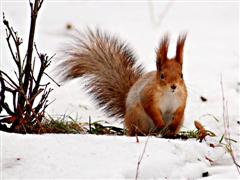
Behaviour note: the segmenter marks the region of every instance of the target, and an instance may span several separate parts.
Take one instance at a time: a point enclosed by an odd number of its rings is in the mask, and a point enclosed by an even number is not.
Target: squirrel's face
[[[168,53],[169,39],[168,35],[166,34],[161,41],[159,47],[156,52],[157,58],[156,64],[157,68],[157,82],[159,82],[159,87],[165,91],[163,92],[176,93],[180,93],[187,89],[186,88],[184,83],[182,71],[183,57],[183,51],[184,45],[187,35],[188,34],[179,35],[177,42],[176,50],[176,54],[174,58],[169,59],[167,56]]]
[[[163,88],[169,92],[174,93],[179,91],[184,85],[184,83],[182,71],[182,67],[175,59],[171,59],[164,62],[164,64],[162,64],[161,68],[157,73],[157,80],[161,88]]]

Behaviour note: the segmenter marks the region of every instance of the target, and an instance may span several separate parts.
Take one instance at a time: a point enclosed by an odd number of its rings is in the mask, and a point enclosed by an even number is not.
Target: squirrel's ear
[[[157,70],[160,71],[161,69],[161,65],[167,60],[168,60],[167,56],[169,43],[169,38],[168,34],[165,34],[160,43],[159,47],[156,52],[157,57],[156,62]]]
[[[176,58],[175,58],[178,63],[182,65],[183,63],[183,53],[184,45],[187,35],[187,33],[183,33],[185,34],[179,35],[177,43],[176,52]]]

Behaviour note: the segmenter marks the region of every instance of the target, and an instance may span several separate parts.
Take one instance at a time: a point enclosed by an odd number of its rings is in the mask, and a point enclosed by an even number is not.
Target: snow
[[[189,93],[183,130],[189,130],[194,128],[193,120],[198,120],[208,129],[216,133],[216,137],[207,137],[206,142],[200,143],[195,140],[172,140],[153,137],[141,137],[138,144],[135,137],[117,136],[73,135],[57,135],[53,134],[39,135],[22,135],[0,132],[1,140],[0,179],[88,179],[92,178],[101,179],[135,179],[137,163],[147,141],[146,150],[140,165],[139,178],[146,179],[201,179],[203,173],[208,172],[209,176],[203,179],[239,179],[239,175],[228,152],[224,149],[224,145],[212,148],[209,143],[217,144],[224,132],[222,113],[222,96],[220,80],[222,74],[225,97],[228,103],[230,133],[232,139],[237,140],[237,143],[232,142],[236,158],[240,163],[240,134],[238,121],[240,121],[239,110],[239,95],[240,91],[239,80],[239,3],[235,1],[216,2],[212,1],[208,2],[178,2],[174,1],[168,2],[128,1],[123,2],[117,1],[112,2],[76,1],[51,0],[45,1],[39,15],[37,28],[36,41],[39,50],[44,51],[50,55],[55,53],[59,54],[69,40],[67,36],[69,32],[65,26],[69,23],[82,30],[87,26],[94,27],[98,26],[128,41],[135,50],[139,58],[139,63],[143,63],[147,70],[155,70],[155,49],[164,33],[169,32],[171,36],[171,40],[169,56],[173,56],[175,43],[179,33],[188,31],[184,57],[184,76]],[[108,118],[94,105],[94,101],[84,92],[82,83],[78,79],[59,87],[55,87],[50,99],[57,99],[48,109],[48,113],[52,115],[60,115],[67,114],[82,121],[86,121],[90,115],[93,120],[106,120],[116,123],[114,118]],[[28,1],[1,0],[1,20],[3,10],[7,18],[23,38],[25,43],[22,48],[26,47],[26,43],[29,24],[29,10]],[[14,65],[9,62],[10,57],[5,40],[5,33],[4,28],[1,24],[1,68],[8,70],[10,75]],[[208,102],[201,102],[200,96],[206,97]],[[206,114],[214,115],[220,122],[215,121],[212,116]]]
[[[209,171],[210,163],[205,157],[214,153],[215,158],[220,158],[225,153],[222,148],[218,151],[213,148],[192,140],[183,141],[177,140],[171,140],[152,137],[140,137],[138,144],[135,137],[115,136],[76,135],[21,135],[1,133],[3,144],[7,144],[3,148],[3,179],[7,179],[16,178],[20,179],[37,178],[56,178],[67,179],[74,178],[78,179],[93,178],[99,178],[104,179],[108,178],[117,179],[124,179],[135,178],[136,174],[137,163],[141,154],[142,154],[145,143],[147,143],[143,159],[141,162],[139,172],[139,178],[147,179],[150,178],[181,178],[190,179],[201,178],[203,173]],[[228,164],[222,167],[216,166],[220,170],[212,169],[210,174],[216,176],[222,171],[226,169],[231,170],[231,174],[227,177],[237,177],[237,173],[233,164]]]

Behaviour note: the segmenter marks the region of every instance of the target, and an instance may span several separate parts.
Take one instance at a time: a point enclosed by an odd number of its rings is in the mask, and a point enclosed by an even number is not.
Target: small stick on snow
[[[136,135],[136,142],[139,143],[139,139],[137,133],[136,133],[135,137]]]
[[[141,155],[140,155],[139,159],[137,163],[137,167],[135,179],[136,180],[138,179],[140,165],[146,150],[147,144],[149,139],[149,135],[145,143],[144,148]]]
[[[89,116],[89,133],[92,134],[91,119],[91,116]]]

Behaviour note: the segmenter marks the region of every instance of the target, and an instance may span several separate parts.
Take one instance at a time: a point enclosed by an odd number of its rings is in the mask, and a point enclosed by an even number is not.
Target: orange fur
[[[174,137],[178,132],[182,125],[184,117],[184,112],[186,104],[187,96],[187,90],[182,76],[183,50],[185,40],[187,36],[179,36],[177,44],[176,57],[169,59],[167,56],[168,47],[169,43],[169,38],[165,35],[160,44],[159,48],[156,53],[157,57],[156,65],[158,70],[143,75],[133,86],[128,93],[126,111],[128,112],[125,116],[125,122],[128,121],[125,125],[128,131],[131,132],[129,135],[139,134],[139,130],[140,131],[146,132],[146,129],[148,129],[146,134],[156,133],[160,133],[164,137]],[[138,104],[138,108],[134,108],[134,104]],[[138,130],[136,130],[132,127],[138,127]],[[172,90],[173,85],[176,89]],[[133,115],[130,118],[129,115]]]
[[[147,114],[149,115],[156,127],[156,128],[161,129],[164,125],[165,124],[163,119],[162,118],[161,112],[159,111],[158,106],[156,100],[157,100],[155,96],[157,90],[156,89],[156,83],[155,81],[150,84],[150,85],[145,87],[143,91],[143,96],[141,98],[141,102],[144,109]]]
[[[169,42],[169,38],[166,34],[160,43],[159,47],[156,52],[156,70],[148,73],[144,73],[143,68],[135,65],[135,58],[130,48],[124,43],[106,33],[102,33],[98,30],[95,32],[89,30],[86,37],[78,38],[76,49],[67,51],[68,57],[59,65],[65,70],[63,76],[63,80],[72,79],[78,77],[90,77],[87,82],[87,88],[94,97],[99,106],[104,107],[107,113],[111,116],[124,117],[124,124],[128,135],[133,136],[137,134],[144,135],[160,133],[163,137],[174,137],[181,127],[184,117],[184,110],[186,105],[187,95],[187,90],[182,75],[183,53],[184,44],[186,39],[186,34],[178,37],[176,49],[176,56],[170,59],[167,57]]]

